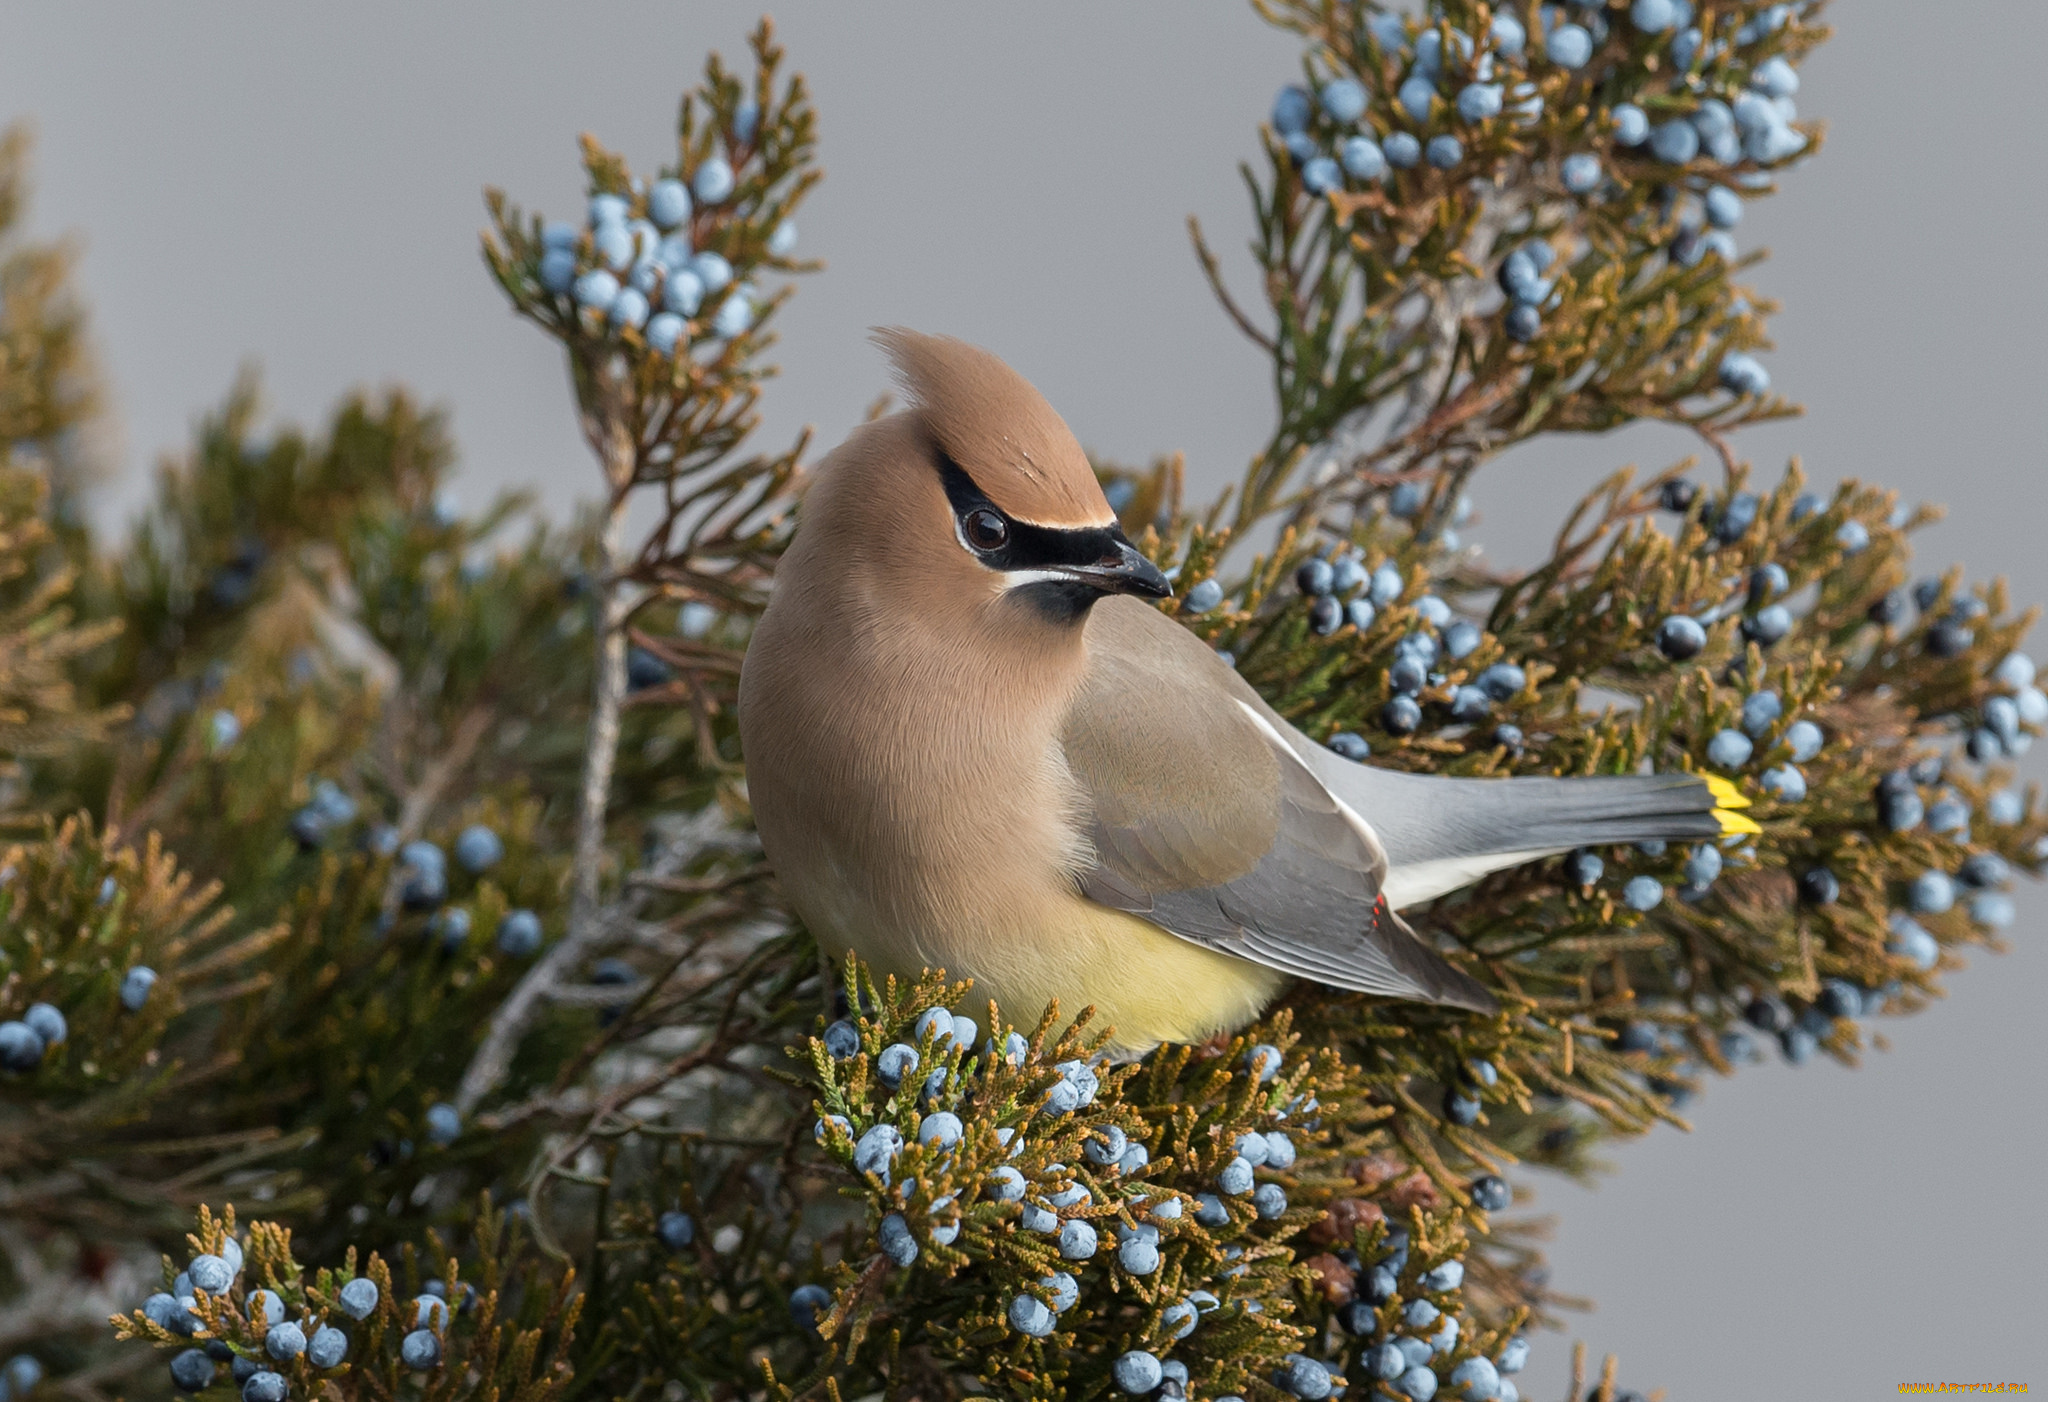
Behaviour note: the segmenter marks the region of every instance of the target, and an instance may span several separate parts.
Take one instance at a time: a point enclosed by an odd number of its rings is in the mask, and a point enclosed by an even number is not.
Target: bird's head
[[[1111,592],[1163,599],[1173,592],[1164,574],[1129,542],[1071,430],[1032,385],[994,355],[958,340],[893,328],[877,331],[911,407],[849,443],[842,460],[827,467],[806,507],[807,529],[821,512],[839,517],[838,542],[866,568],[916,592],[926,607],[961,604],[1063,629],[1080,623],[1095,600]]]

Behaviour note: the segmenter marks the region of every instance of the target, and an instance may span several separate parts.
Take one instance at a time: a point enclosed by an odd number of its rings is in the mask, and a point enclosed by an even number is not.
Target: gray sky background
[[[134,510],[145,471],[253,360],[279,417],[314,423],[348,387],[400,382],[451,408],[472,504],[502,484],[531,485],[559,513],[595,485],[549,345],[509,316],[475,253],[485,183],[554,215],[581,207],[574,136],[589,129],[645,169],[671,154],[675,99],[713,46],[737,57],[756,7],[734,4],[131,4],[11,5],[0,49],[0,120],[31,117],[41,132],[33,227],[81,237],[82,277],[115,398],[117,463],[100,511],[111,522]],[[1250,286],[1245,205],[1235,170],[1297,48],[1237,4],[840,5],[807,0],[774,11],[820,105],[826,182],[800,218],[803,253],[829,261],[782,317],[784,377],[770,390],[766,443],[813,423],[829,445],[885,385],[864,328],[891,321],[958,334],[998,350],[1038,383],[1091,448],[1134,461],[1178,447],[1206,487],[1232,478],[1271,422],[1266,366],[1207,301],[1182,226],[1198,213],[1240,287]],[[1622,1381],[1674,1397],[1874,1398],[1909,1380],[2039,1382],[2048,1279],[2042,1163],[2048,1059],[2037,1023],[2048,980],[2048,899],[2027,888],[2008,957],[1975,959],[1945,1007],[1883,1028],[1895,1045],[1861,1070],[1763,1068],[1709,1091],[1690,1136],[1662,1130],[1616,1153],[1618,1171],[1590,1192],[1543,1178],[1536,1206],[1558,1214],[1555,1283],[1600,1302],[1574,1332],[1623,1357]],[[2048,126],[2036,97],[2048,12],[2039,0],[1861,1],[1835,7],[1840,36],[1808,66],[1799,106],[1832,122],[1829,149],[1738,232],[1776,254],[1756,281],[1786,303],[1768,365],[1809,417],[1749,434],[1741,446],[1769,474],[1796,452],[1822,482],[1860,475],[1952,509],[1922,545],[1931,571],[1965,559],[1974,577],[2008,575],[2019,599],[2048,598],[2047,497],[2037,433],[2048,292],[2037,270]],[[1575,492],[1624,461],[1655,468],[1691,449],[1674,434],[1650,429],[1532,445],[1481,476],[1477,535],[1503,561],[1532,560]],[[1525,1394],[1559,1396],[1570,1344],[1540,1335]]]

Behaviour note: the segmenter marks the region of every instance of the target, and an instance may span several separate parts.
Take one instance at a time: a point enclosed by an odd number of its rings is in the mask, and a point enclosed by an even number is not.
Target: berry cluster
[[[63,1013],[51,1003],[39,1002],[28,1007],[20,1019],[0,1020],[0,1068],[18,1074],[36,1071],[48,1050],[62,1045],[68,1039],[68,1023]]]
[[[166,1289],[153,1294],[131,1315],[114,1320],[121,1337],[146,1339],[170,1351],[170,1381],[179,1392],[203,1393],[225,1381],[238,1390],[242,1402],[287,1402],[291,1398],[333,1397],[351,1376],[412,1373],[416,1385],[431,1387],[473,1365],[471,1347],[484,1359],[498,1358],[516,1332],[524,1349],[506,1379],[526,1385],[537,1400],[549,1396],[550,1361],[535,1349],[555,1323],[533,1333],[496,1323],[498,1295],[487,1298],[461,1276],[461,1262],[440,1256],[446,1278],[428,1279],[414,1290],[400,1291],[387,1264],[373,1253],[359,1272],[353,1248],[343,1270],[320,1270],[309,1279],[291,1256],[291,1235],[275,1223],[259,1222],[239,1234],[231,1208],[218,1220],[202,1208],[197,1232],[187,1239],[198,1248],[181,1271],[165,1260]],[[482,1276],[492,1280],[518,1246],[507,1215],[486,1206],[476,1221]]]
[[[1362,77],[1346,74],[1324,81],[1315,94],[1295,85],[1281,89],[1271,111],[1271,126],[1311,194],[1324,195],[1343,189],[1348,181],[1361,188],[1386,181],[1394,171],[1424,166],[1450,172],[1466,160],[1466,143],[1460,132],[1501,119],[1513,96],[1512,117],[1526,123],[1541,115],[1542,101],[1533,83],[1507,84],[1524,67],[1526,34],[1520,22],[1504,12],[1493,21],[1482,52],[1469,36],[1453,28],[1423,27],[1411,37],[1407,22],[1398,14],[1382,13],[1365,20],[1384,72],[1406,72],[1389,101],[1377,103]],[[1447,101],[1446,85],[1457,89]]]
[[[499,238],[487,251],[500,280],[522,309],[564,337],[644,351],[677,369],[696,347],[716,361],[727,345],[755,333],[772,302],[754,278],[764,270],[796,271],[797,228],[789,213],[816,174],[797,174],[808,150],[809,112],[794,89],[788,102],[764,106],[765,88],[754,94],[723,82],[705,94],[711,120],[700,133],[687,98],[678,162],[649,181],[631,173],[623,161],[586,141],[586,165],[592,190],[583,223],[547,222],[529,230],[493,195]]]
[[[458,953],[469,944],[474,919],[469,907],[449,904],[451,893],[448,851],[432,840],[418,839],[400,842],[398,832],[385,822],[374,822],[356,829],[357,845],[372,856],[395,857],[393,880],[400,910],[428,916],[423,928],[426,938],[446,953]],[[314,780],[311,801],[291,815],[291,836],[305,852],[319,852],[336,832],[351,829],[358,817],[357,804],[329,779]],[[455,864],[480,896],[478,882],[506,859],[506,842],[494,827],[474,822],[458,831],[452,843]],[[540,916],[529,908],[510,908],[501,913],[492,936],[497,950],[513,959],[530,959],[540,950],[544,936]],[[380,933],[388,933],[396,924],[395,916],[380,917]]]
[[[1295,586],[1309,602],[1308,626],[1313,635],[1324,638],[1347,626],[1356,631],[1366,648],[1380,648],[1391,638],[1391,660],[1384,673],[1387,698],[1377,713],[1378,726],[1391,737],[1413,736],[1425,725],[1425,700],[1439,705],[1448,724],[1463,732],[1488,720],[1495,705],[1520,696],[1530,683],[1526,669],[1510,660],[1495,660],[1477,668],[1467,665],[1492,642],[1480,624],[1455,616],[1449,602],[1430,592],[1403,601],[1410,587],[1400,567],[1390,559],[1370,565],[1358,547],[1346,545],[1327,558],[1313,555],[1296,569]],[[1389,493],[1386,510],[1397,519],[1414,520],[1425,510],[1420,486],[1402,482]],[[1370,742],[1355,733],[1340,730],[1329,737],[1328,745],[1347,758],[1362,761],[1371,754]],[[1493,743],[1518,752],[1524,740],[1518,727],[1505,723],[1491,729]],[[1470,501],[1461,497],[1450,517],[1454,527],[1470,518]],[[1455,550],[1458,543],[1453,528],[1435,532],[1438,547]]]
[[[18,1076],[33,1074],[44,1066],[47,1056],[70,1041],[70,1023],[63,1011],[48,1001],[32,1002],[19,1017],[0,1020],[0,1069]],[[124,971],[116,996],[125,1013],[141,1013],[158,978],[154,970],[143,965]]]
[[[350,1334],[305,1306],[294,1315],[276,1290],[262,1287],[238,1288],[236,1282],[244,1276],[244,1247],[231,1230],[222,1229],[212,1249],[195,1254],[166,1290],[149,1296],[139,1312],[139,1319],[155,1327],[148,1337],[204,1337],[203,1344],[176,1353],[168,1364],[172,1383],[180,1391],[198,1393],[213,1387],[224,1363],[244,1402],[285,1402],[291,1391],[283,1370],[301,1359],[311,1369],[323,1372],[338,1368],[350,1355]],[[334,1302],[340,1315],[351,1322],[363,1322],[376,1308],[381,1294],[375,1281],[357,1277],[340,1286]],[[231,1347],[230,1338],[241,1338],[258,1347],[244,1351]]]
[[[729,340],[751,330],[760,296],[754,284],[736,280],[732,262],[716,251],[692,248],[693,197],[707,216],[732,195],[736,183],[732,163],[715,155],[698,167],[688,184],[676,177],[661,178],[643,192],[597,194],[591,198],[587,231],[560,223],[543,226],[538,279],[549,293],[570,298],[592,326],[640,332],[649,348],[666,355],[687,339],[690,320],[704,313],[704,324],[714,336]],[[770,255],[784,259],[795,248],[795,226],[785,221],[776,228],[767,245]]]
[[[1014,1273],[1021,1287],[998,1301],[992,1324],[1014,1339],[1051,1340],[1078,1321],[1099,1318],[1135,1292],[1147,1303],[1142,1339],[1108,1362],[1109,1381],[1121,1394],[1191,1396],[1190,1358],[1171,1355],[1217,1315],[1239,1320],[1262,1309],[1259,1295],[1225,1281],[1189,1289],[1190,1254],[1250,1229],[1282,1227],[1290,1207],[1281,1175],[1296,1165],[1296,1140],[1283,1128],[1242,1129],[1210,1151],[1199,1178],[1184,1189],[1159,1127],[1123,1108],[1104,1114],[1099,1102],[1116,1095],[1125,1075],[1103,1067],[1073,1030],[1054,1040],[1049,1020],[1032,1036],[997,1023],[985,1038],[976,1020],[935,1002],[899,1023],[870,995],[876,1015],[831,1022],[813,1043],[822,1096],[816,1140],[866,1185],[875,1205],[874,1246],[899,1270],[926,1263],[947,1274],[974,1260]],[[1274,1045],[1248,1048],[1231,1083],[1251,1094],[1280,1077],[1284,1054]],[[1242,1255],[1234,1243],[1219,1254]]]
[[[1541,31],[1532,36],[1518,16],[1497,7],[1468,32],[1439,4],[1417,20],[1392,12],[1360,13],[1355,28],[1311,63],[1312,83],[1282,88],[1268,119],[1275,141],[1309,196],[1334,199],[1341,214],[1398,197],[1385,187],[1401,172],[1429,168],[1461,180],[1499,171],[1512,159],[1541,159],[1547,177],[1573,201],[1614,203],[1617,219],[1659,232],[1672,267],[1693,269],[1711,252],[1730,267],[1738,256],[1732,231],[1742,218],[1745,190],[1768,188],[1772,172],[1809,148],[1809,136],[1796,126],[1797,57],[1803,5],[1776,5],[1749,16],[1740,6],[1698,12],[1691,0],[1640,0],[1612,20],[1605,5],[1574,2],[1540,7]],[[1613,259],[1593,238],[1564,231],[1508,242],[1493,273],[1505,298],[1501,326],[1509,341],[1527,346],[1543,335],[1544,313],[1560,304],[1550,266],[1560,252],[1589,259],[1581,278]],[[1729,344],[1717,356],[1718,383],[1737,397],[1762,398],[1770,378],[1754,355]],[[1568,131],[1599,134],[1607,149],[1554,149]],[[1648,217],[1632,214],[1637,186],[1654,195]]]
[[[1060,1349],[1075,1368],[1099,1366],[1110,1395],[1233,1400],[1274,1389],[1313,1402],[1374,1379],[1397,1380],[1403,1396],[1428,1397],[1442,1381],[1475,1398],[1509,1398],[1527,1345],[1512,1338],[1517,1321],[1484,1325],[1465,1306],[1467,1216],[1509,1206],[1507,1184],[1487,1173],[1456,1187],[1460,1208],[1397,1154],[1333,1177],[1325,1117],[1354,1115],[1343,1073],[1327,1052],[1299,1055],[1286,1016],[1197,1055],[1183,1048],[1145,1079],[1099,1063],[1076,1027],[1055,1039],[1051,1012],[1033,1035],[1005,1026],[991,1007],[991,1030],[947,1006],[963,991],[931,976],[904,995],[857,982],[845,1016],[825,1024],[809,1045],[818,1098],[813,1140],[862,1184],[871,1210],[865,1242],[851,1245],[835,1291],[807,1281],[788,1296],[793,1319],[842,1343],[866,1315],[862,1258],[920,1277],[902,1286],[944,1313],[919,1325],[941,1354],[996,1385],[1036,1349]],[[696,1224],[671,1211],[657,1229],[671,1249],[693,1237]],[[1072,1349],[1116,1340],[1092,1365]],[[1302,1233],[1315,1288],[1301,1294]]]

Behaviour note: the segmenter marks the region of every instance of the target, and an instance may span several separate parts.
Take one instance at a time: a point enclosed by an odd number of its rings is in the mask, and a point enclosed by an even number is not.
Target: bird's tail
[[[1455,779],[1408,775],[1332,758],[1337,764],[1320,766],[1326,782],[1374,827],[1388,855],[1388,891],[1396,909],[1459,888],[1492,871],[1577,848],[1655,841],[1709,841],[1733,834],[1758,832],[1756,824],[1740,811],[1750,802],[1726,779],[1711,775],[1674,774],[1575,778]]]
[[[1757,825],[1740,811],[1751,803],[1728,780],[1716,775],[1669,774],[1559,779],[1528,778],[1499,781],[1462,781],[1459,792],[1439,794],[1437,802],[1446,803],[1480,851],[1503,852],[1525,847],[1533,837],[1549,850],[1650,841],[1712,840],[1732,834],[1759,832]]]

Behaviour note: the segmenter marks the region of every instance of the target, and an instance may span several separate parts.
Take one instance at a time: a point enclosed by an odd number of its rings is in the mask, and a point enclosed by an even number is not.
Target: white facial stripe
[[[1047,570],[1015,570],[1003,572],[1004,588],[1013,589],[1044,582],[1072,581],[1073,576],[1063,572]]]
[[[1020,524],[1055,531],[1096,530],[1109,529],[1119,524],[1118,518],[1112,514],[1101,519],[1081,522],[1071,522],[1049,523],[1013,515],[1009,518]]]

